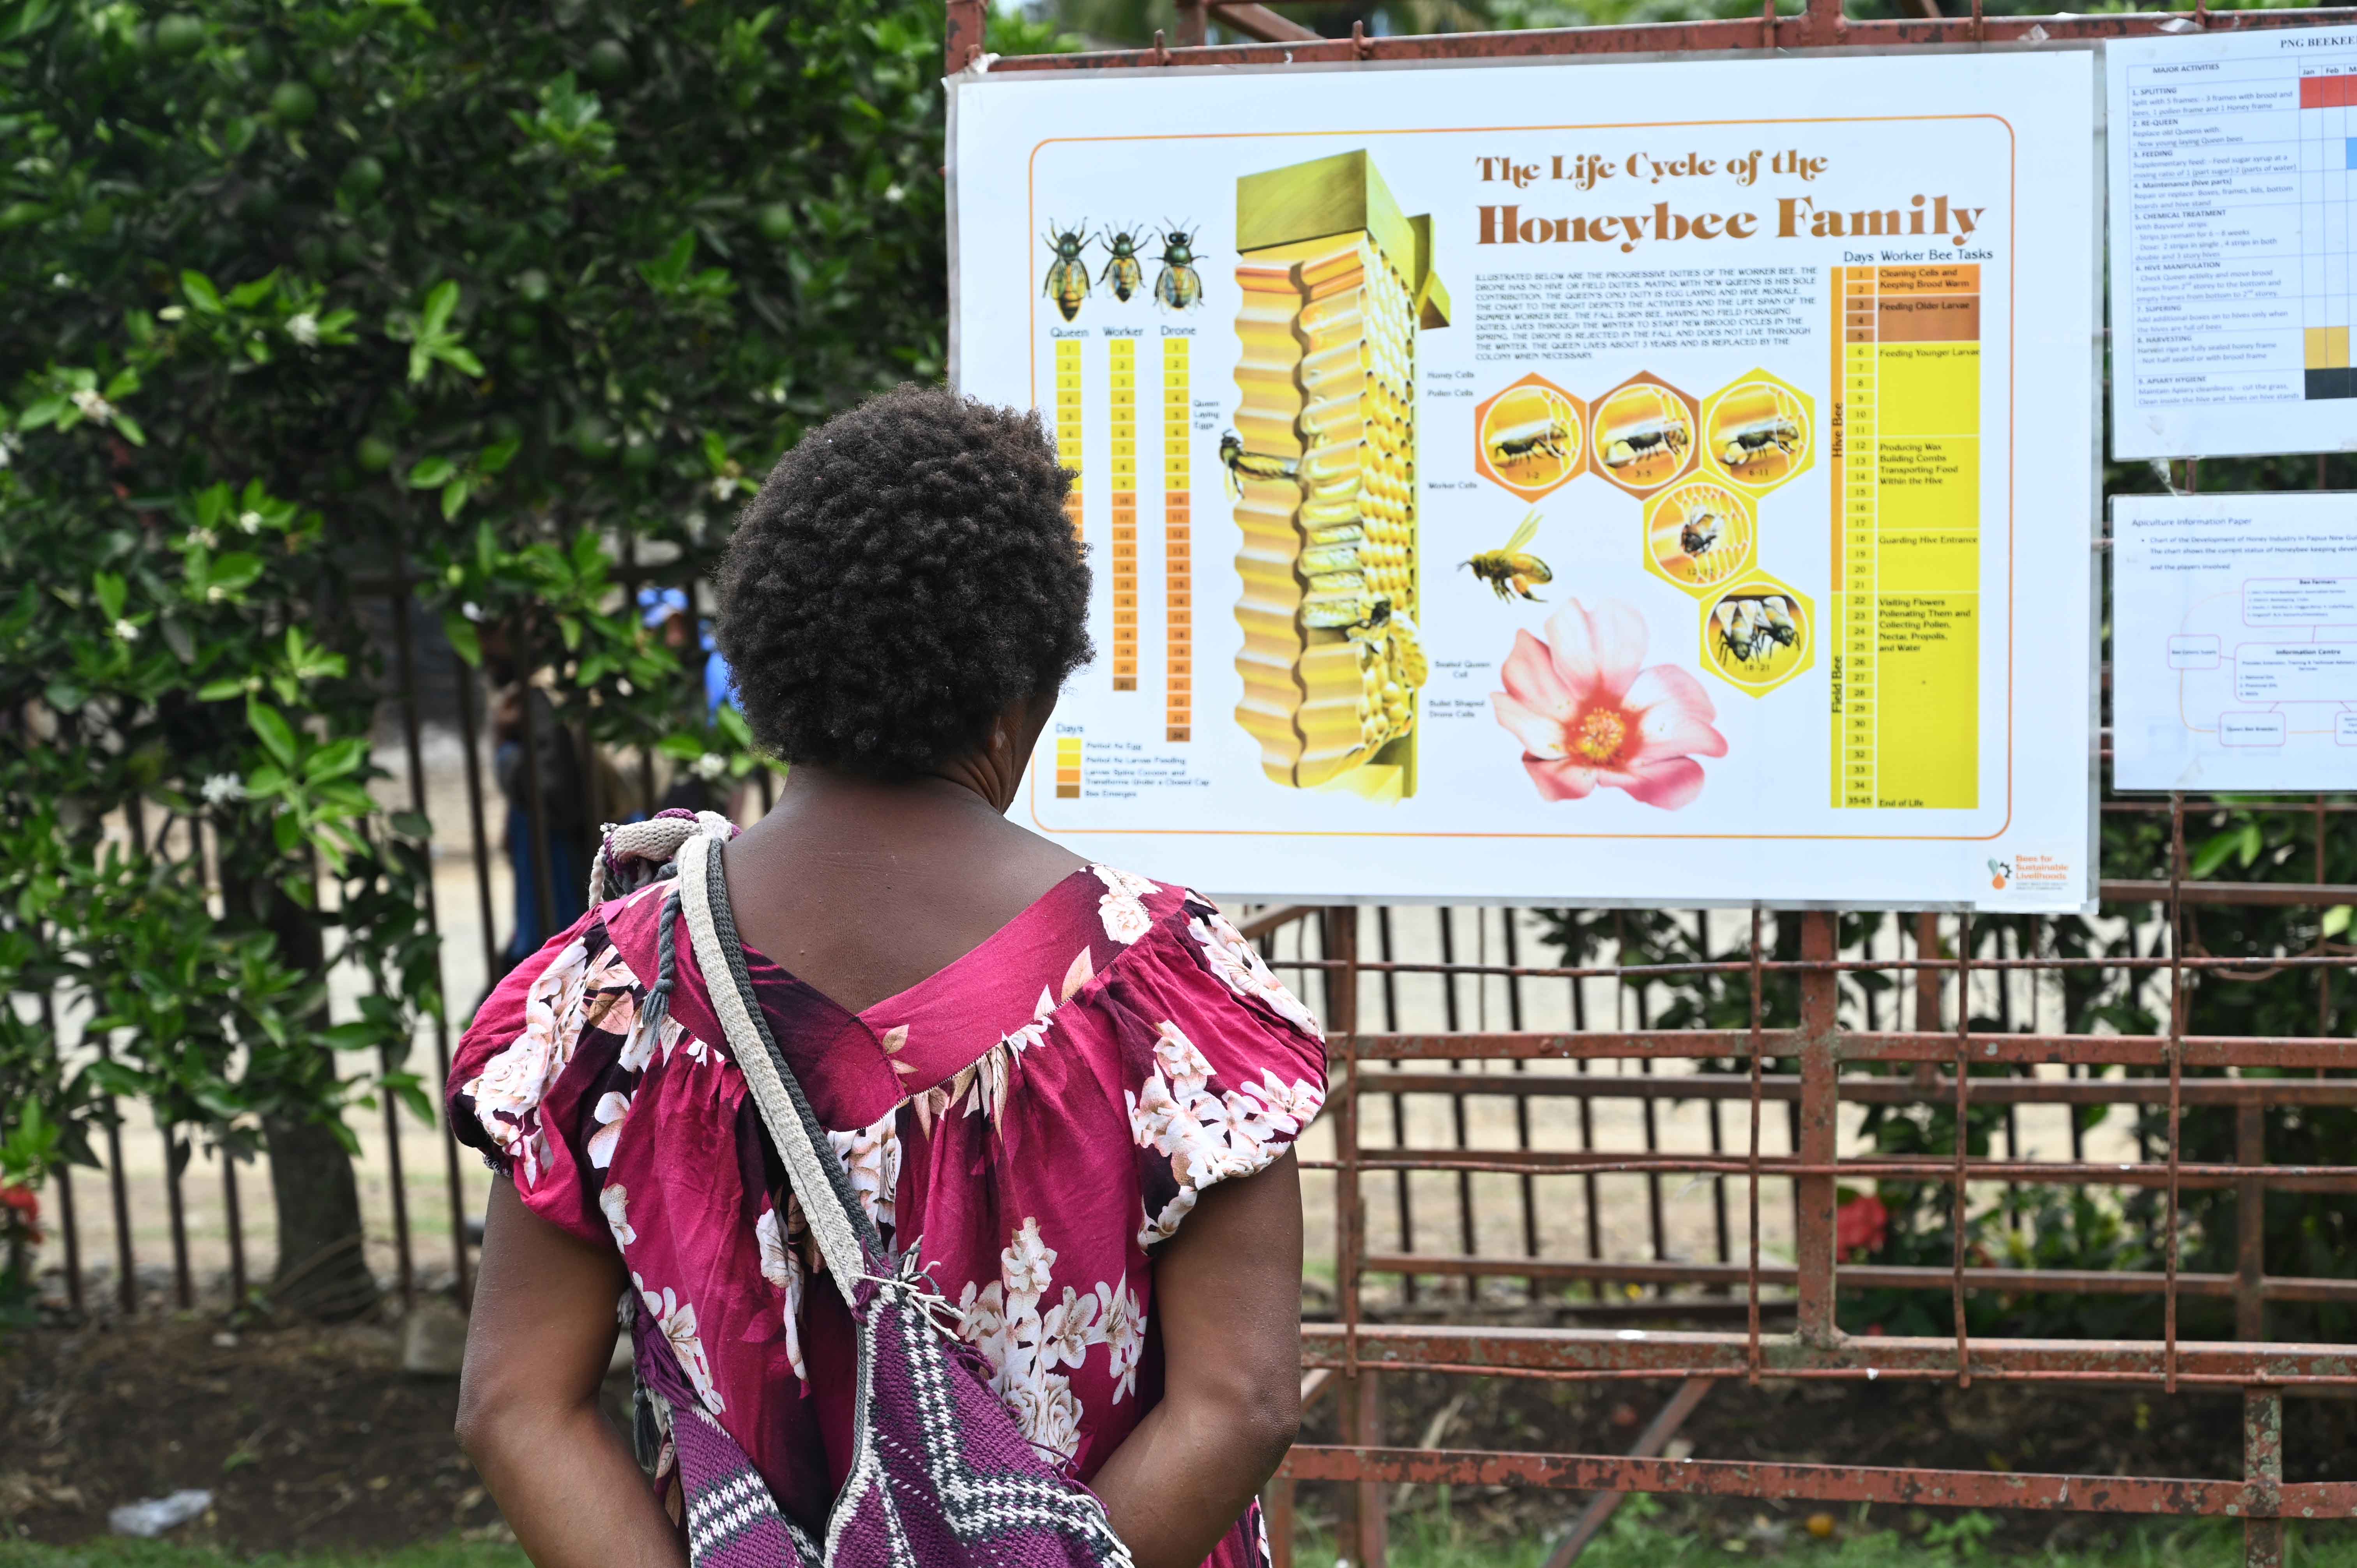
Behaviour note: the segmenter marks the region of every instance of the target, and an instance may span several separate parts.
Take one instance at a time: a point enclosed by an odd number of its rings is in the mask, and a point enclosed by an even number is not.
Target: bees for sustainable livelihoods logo
[[[2009,862],[1990,858],[1986,863],[1992,875],[1992,887],[1998,890],[2006,888],[2013,875],[2013,869]]]

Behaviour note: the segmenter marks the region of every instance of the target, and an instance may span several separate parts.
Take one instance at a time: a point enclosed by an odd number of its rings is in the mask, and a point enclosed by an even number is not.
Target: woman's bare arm
[[[628,1281],[619,1257],[585,1243],[530,1211],[506,1182],[492,1185],[461,1382],[457,1431],[460,1441],[535,1568],[684,1568],[684,1544],[650,1489],[626,1443],[597,1406],[617,1330],[615,1306]]]
[[[1198,1568],[1280,1464],[1298,1428],[1302,1219],[1297,1168],[1291,1152],[1260,1174],[1211,1187],[1155,1260],[1155,1303],[1166,1369],[1164,1398],[1103,1465],[1091,1483],[1139,1568]]]

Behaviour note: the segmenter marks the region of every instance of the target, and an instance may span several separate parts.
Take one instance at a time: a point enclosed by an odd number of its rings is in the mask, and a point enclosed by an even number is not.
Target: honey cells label
[[[970,395],[1039,410],[1075,480],[1068,508],[1092,565],[1095,660],[1067,683],[1015,810],[1018,821],[1093,859],[1238,898],[2082,908],[2093,898],[2093,549],[2099,233],[2093,56],[2062,53],[1189,74],[971,71],[952,83],[953,380]],[[2304,691],[2313,656],[2297,648],[2251,678]]]

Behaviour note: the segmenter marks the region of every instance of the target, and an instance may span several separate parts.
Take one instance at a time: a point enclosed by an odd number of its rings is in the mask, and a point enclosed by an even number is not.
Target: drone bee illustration
[[[1158,259],[1162,264],[1155,285],[1155,299],[1164,307],[1174,311],[1194,308],[1201,304],[1202,285],[1195,266],[1194,239],[1200,230],[1189,231],[1167,223],[1161,234],[1163,249]]]
[[[1043,239],[1056,257],[1048,269],[1043,293],[1052,298],[1066,321],[1072,321],[1091,291],[1091,276],[1082,254],[1088,242],[1085,222],[1070,231],[1059,230],[1051,219],[1049,232]]]
[[[1137,244],[1145,235],[1143,231],[1115,231],[1108,228],[1099,239],[1110,254],[1098,280],[1100,286],[1110,286],[1117,300],[1125,303],[1143,286],[1143,267],[1136,253]]]
[[[1552,582],[1552,571],[1543,560],[1526,552],[1537,531],[1541,514],[1535,509],[1526,516],[1502,548],[1477,554],[1459,565],[1471,569],[1478,578],[1489,584],[1499,598],[1505,602],[1515,592],[1526,600],[1538,601],[1538,596],[1530,591],[1532,585]]]

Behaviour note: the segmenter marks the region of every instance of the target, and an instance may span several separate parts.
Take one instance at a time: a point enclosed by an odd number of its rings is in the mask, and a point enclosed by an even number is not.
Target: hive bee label
[[[1092,570],[1094,662],[1073,675],[1017,809],[1020,821],[1097,859],[1236,897],[1648,904],[1834,903],[2079,908],[2089,901],[2097,230],[2093,58],[2061,54],[1538,64],[1404,72],[968,73],[954,83],[954,379],[970,394],[1040,411],[1075,478],[1068,509]],[[2251,676],[2286,685],[2309,679],[2299,650]],[[1992,874],[2031,844],[2039,874]]]

